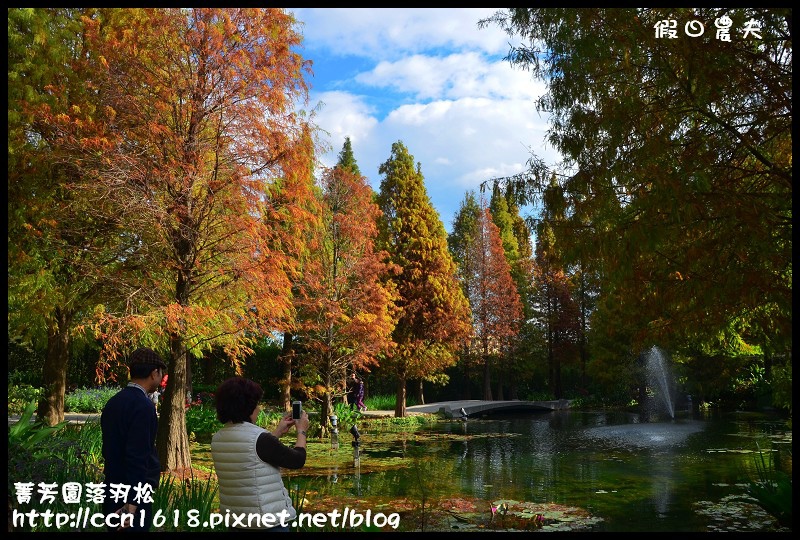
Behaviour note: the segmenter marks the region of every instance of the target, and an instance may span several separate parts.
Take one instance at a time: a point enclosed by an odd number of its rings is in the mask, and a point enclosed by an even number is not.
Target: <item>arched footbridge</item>
[[[413,413],[440,413],[449,418],[462,418],[465,412],[467,417],[488,415],[496,413],[519,412],[529,411],[534,412],[547,412],[558,410],[568,409],[570,405],[570,400],[562,399],[561,400],[539,401],[505,400],[492,401],[478,400],[467,400],[445,401],[421,405],[407,406],[406,411]]]

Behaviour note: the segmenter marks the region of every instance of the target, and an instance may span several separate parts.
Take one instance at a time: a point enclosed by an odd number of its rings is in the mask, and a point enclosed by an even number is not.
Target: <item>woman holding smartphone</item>
[[[293,419],[291,410],[283,416],[274,430],[270,432],[256,425],[264,390],[257,382],[241,377],[233,377],[223,382],[217,389],[216,398],[217,418],[225,425],[212,437],[211,452],[219,484],[220,511],[243,515],[273,515],[275,519],[243,520],[229,528],[236,530],[289,531],[288,525],[297,515],[281,477],[280,468],[297,469],[304,467],[306,456],[306,441],[309,422],[307,411],[302,411],[298,419]],[[297,429],[297,441],[293,448],[278,440],[293,426]]]

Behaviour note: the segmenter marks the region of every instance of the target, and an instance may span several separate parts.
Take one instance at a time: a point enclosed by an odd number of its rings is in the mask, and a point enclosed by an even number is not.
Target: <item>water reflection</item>
[[[662,423],[640,423],[599,427],[586,430],[583,435],[592,441],[609,448],[655,448],[672,449],[687,442],[688,437],[703,430],[706,425],[701,421],[673,421]]]
[[[472,441],[467,456],[461,455],[462,488],[477,496],[489,498],[519,498],[523,500],[600,507],[616,499],[623,504],[635,492],[638,506],[649,500],[649,512],[661,517],[669,515],[675,487],[682,481],[675,465],[675,453],[694,435],[703,431],[705,422],[689,420],[664,423],[637,423],[633,417],[604,414],[576,414],[565,411],[535,416],[522,416],[498,420],[486,420],[469,426],[477,434],[498,431],[507,435],[499,438],[479,438]]]
[[[465,422],[443,422],[421,431],[417,437],[380,450],[389,455],[401,454],[413,458],[406,467],[374,473],[360,473],[349,477],[349,493],[364,496],[417,497],[424,491],[427,497],[475,497],[486,501],[504,499],[580,507],[605,520],[603,526],[608,531],[704,531],[708,520],[698,516],[692,506],[696,501],[718,500],[722,497],[741,492],[743,461],[751,457],[739,452],[719,452],[714,449],[750,447],[755,450],[758,440],[756,436],[741,437],[741,432],[770,432],[774,428],[749,424],[744,428],[728,418],[685,418],[663,423],[640,423],[637,416],[623,413],[557,411],[552,413],[506,415],[502,417],[470,418]],[[379,451],[371,447],[369,456]],[[338,487],[344,483],[340,475]]]

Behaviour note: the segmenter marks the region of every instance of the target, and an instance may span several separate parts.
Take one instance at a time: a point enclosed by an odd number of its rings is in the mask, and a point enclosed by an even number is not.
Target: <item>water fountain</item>
[[[651,399],[648,394],[647,404],[643,404],[643,410],[648,418],[653,415],[666,414],[671,419],[675,419],[675,391],[674,378],[667,357],[661,349],[655,345],[643,353],[644,372],[647,385],[653,395]]]
[[[689,419],[675,420],[675,394],[676,386],[667,355],[656,345],[640,353],[639,362],[643,374],[640,393],[639,414],[634,416],[630,424],[607,426],[588,430],[586,434],[598,441],[603,441],[612,447],[651,448],[667,449],[683,445],[687,438],[703,429],[703,424]]]

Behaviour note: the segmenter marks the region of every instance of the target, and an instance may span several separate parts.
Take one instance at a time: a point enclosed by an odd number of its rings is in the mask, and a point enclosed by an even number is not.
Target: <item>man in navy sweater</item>
[[[157,418],[155,406],[148,395],[157,389],[166,370],[166,364],[156,352],[147,348],[140,348],[133,352],[128,359],[130,382],[107,402],[101,414],[102,450],[106,488],[106,495],[103,506],[105,514],[117,514],[118,529],[113,523],[108,524],[108,530],[139,531],[148,531],[151,525],[153,493],[158,486],[160,475],[160,465],[155,443],[157,428]]]

